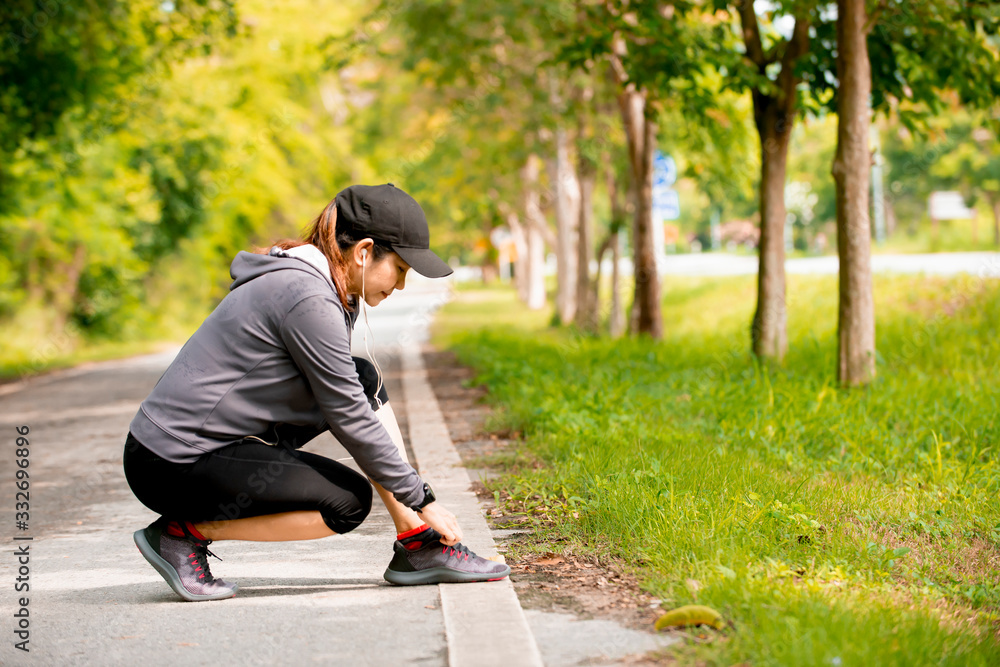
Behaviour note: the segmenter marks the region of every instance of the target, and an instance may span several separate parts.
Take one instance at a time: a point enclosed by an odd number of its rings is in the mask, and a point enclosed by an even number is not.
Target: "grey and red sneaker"
[[[138,549],[177,594],[187,601],[217,600],[234,597],[239,587],[212,576],[207,560],[208,554],[222,560],[207,548],[211,540],[199,538],[192,533],[185,522],[179,521],[174,524],[184,531],[184,537],[175,536],[167,532],[168,520],[162,517],[145,528],[135,532],[133,536]]]
[[[402,540],[395,540],[393,547],[394,555],[383,576],[390,583],[404,585],[494,581],[502,579],[510,575],[510,568],[505,564],[489,560],[478,556],[460,543],[453,546],[446,545],[440,541],[441,534],[429,527],[418,534],[409,536]]]

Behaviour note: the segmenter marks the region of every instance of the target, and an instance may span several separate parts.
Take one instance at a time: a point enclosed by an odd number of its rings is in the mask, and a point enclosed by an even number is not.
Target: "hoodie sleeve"
[[[395,444],[369,404],[359,379],[351,353],[350,337],[341,305],[328,295],[314,295],[301,299],[286,315],[279,329],[280,336],[293,360],[305,377],[333,434],[344,446],[367,475],[393,494],[398,501],[410,507],[423,499],[423,482],[414,469],[402,459]]]

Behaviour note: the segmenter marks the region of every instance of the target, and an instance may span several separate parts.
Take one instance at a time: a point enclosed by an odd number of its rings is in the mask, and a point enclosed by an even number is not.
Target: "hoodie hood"
[[[276,246],[271,248],[269,254],[265,255],[242,251],[237,254],[231,265],[230,274],[234,281],[230,286],[230,291],[264,274],[277,270],[292,269],[305,271],[312,274],[317,273],[326,279],[332,289],[335,289],[330,273],[328,262],[322,252],[315,245],[308,244],[287,250],[282,250]]]
[[[320,276],[326,281],[338,302],[337,291],[330,274],[329,265],[323,252],[311,243],[284,251],[276,246],[271,247],[268,255],[240,251],[235,257],[231,265],[230,274],[233,280],[230,286],[231,291],[265,274],[280,270],[299,270],[315,276]],[[348,302],[354,310],[346,314],[352,327],[357,318],[359,301],[355,295],[348,295]]]

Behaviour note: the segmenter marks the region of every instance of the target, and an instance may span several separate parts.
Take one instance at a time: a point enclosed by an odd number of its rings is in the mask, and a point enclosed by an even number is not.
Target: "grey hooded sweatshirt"
[[[423,500],[423,482],[414,469],[406,463],[370,405],[359,380],[351,352],[351,333],[359,311],[347,312],[339,301],[324,254],[311,244],[284,251],[274,246],[268,256],[240,251],[232,261],[230,291],[177,354],[131,422],[130,431],[144,446],[166,460],[189,464],[205,454],[252,436],[271,444],[283,443],[297,448],[328,429],[349,452],[364,472],[409,507]]]

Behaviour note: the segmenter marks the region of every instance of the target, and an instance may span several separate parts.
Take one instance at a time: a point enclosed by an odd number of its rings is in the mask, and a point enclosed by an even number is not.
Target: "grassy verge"
[[[10,321],[0,324],[0,336],[5,342],[0,354],[0,385],[32,376],[89,362],[115,359],[155,352],[181,344],[198,325],[164,321],[151,330],[130,331],[115,339],[90,337],[78,327],[59,325],[49,308],[30,306],[23,309]]]
[[[714,664],[851,665],[1000,664],[1000,481],[997,371],[1000,364],[1000,284],[965,278],[879,277],[876,281],[879,356],[877,381],[869,389],[846,391],[835,388],[836,277],[789,277],[789,354],[783,366],[758,365],[747,356],[748,325],[754,305],[754,278],[668,280],[664,305],[666,339],[660,342],[590,338],[547,326],[549,313],[526,313],[509,291],[464,291],[440,313],[434,338],[476,369],[498,411],[494,426],[524,433],[521,452],[503,459],[509,473],[494,485],[538,522],[534,547],[543,551],[551,539],[569,540],[572,550],[610,553],[632,564],[646,587],[669,607],[696,602],[718,608],[732,624],[707,643],[685,643],[678,657]]]

